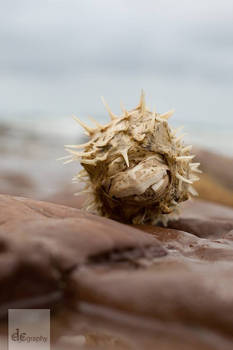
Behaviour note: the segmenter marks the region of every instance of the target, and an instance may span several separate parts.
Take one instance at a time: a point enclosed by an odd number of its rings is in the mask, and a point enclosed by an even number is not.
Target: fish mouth
[[[138,205],[141,199],[144,203],[146,201],[153,202],[162,196],[168,185],[170,180],[169,174],[168,167],[165,163],[160,161],[156,156],[151,156],[140,162],[135,166],[117,174],[111,178],[111,184],[108,189],[108,193],[110,197],[123,200],[127,200],[134,201]]]

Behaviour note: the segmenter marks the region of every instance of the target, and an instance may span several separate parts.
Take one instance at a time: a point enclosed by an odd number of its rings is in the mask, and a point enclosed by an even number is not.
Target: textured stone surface
[[[53,314],[51,330],[53,347],[60,349],[149,349],[187,350],[232,349],[233,311],[233,210],[202,201],[186,204],[181,217],[177,222],[171,222],[168,228],[153,226],[128,226],[100,217],[85,213],[77,209],[21,198],[0,195],[0,315],[3,317],[9,307],[33,308],[42,307],[49,307]]]
[[[233,227],[233,210],[228,207],[201,200],[187,201],[181,208],[181,215],[179,220],[168,223],[169,227],[189,232],[200,237],[220,237],[224,234],[228,233]]]
[[[66,281],[72,271],[85,264],[92,264],[102,262],[110,263],[114,259],[120,262],[132,263],[132,261],[145,257],[151,258],[166,255],[166,251],[155,238],[130,227],[118,223],[85,213],[79,210],[60,206],[48,203],[35,201],[18,197],[11,197],[0,195],[0,257],[1,261],[0,270],[0,282],[3,287],[0,292],[0,310],[2,314],[8,306],[17,302],[19,306],[33,304],[32,298],[37,298],[39,303],[44,304],[44,299],[51,298],[60,299],[66,290]]]

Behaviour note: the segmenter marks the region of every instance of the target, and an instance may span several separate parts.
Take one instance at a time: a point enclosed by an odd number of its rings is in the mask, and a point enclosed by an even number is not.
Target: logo
[[[26,349],[50,350],[50,310],[46,309],[8,309],[8,346],[9,350],[28,350]]]
[[[41,335],[39,336],[30,336],[25,332],[20,332],[19,328],[17,328],[15,332],[11,336],[12,341],[21,342],[28,342],[26,343],[33,342],[44,342],[44,343],[48,341],[48,338]]]

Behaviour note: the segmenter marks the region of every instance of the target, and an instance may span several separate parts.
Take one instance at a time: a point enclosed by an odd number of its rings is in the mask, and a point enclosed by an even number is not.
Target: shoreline
[[[81,143],[87,140],[82,130],[77,123],[76,124],[70,115],[69,117],[59,118],[51,118],[48,120],[44,117],[40,119],[23,119],[21,120],[13,118],[8,120],[0,119],[0,125],[1,135],[7,131],[14,134],[16,132],[23,138],[32,136],[37,139],[45,140],[50,144],[56,144],[58,140],[62,144],[71,144],[72,142]],[[222,156],[233,157],[233,145],[232,141],[233,137],[233,125],[222,126],[217,124],[212,126],[205,123],[188,121],[176,120],[176,122],[171,121],[171,126],[176,128],[184,124],[184,132],[188,134],[184,138],[185,143],[194,145],[195,147],[199,147],[218,154]],[[107,118],[101,118],[97,116],[96,120],[103,124],[107,122]],[[82,118],[82,120],[91,126],[91,122],[86,118]]]
[[[32,198],[49,200],[50,198],[59,200],[62,205],[62,197],[65,203],[70,203],[74,204],[77,199],[73,198],[72,194],[80,190],[80,184],[72,184],[72,178],[80,170],[80,164],[77,162],[64,165],[62,161],[56,160],[67,155],[63,144],[82,143],[86,141],[86,136],[81,133],[79,127],[72,128],[75,136],[56,134],[54,130],[47,130],[47,133],[43,133],[42,129],[38,130],[30,127],[24,128],[24,124],[15,126],[0,123],[1,142],[0,144],[1,164],[0,187],[0,193],[15,195],[19,195]],[[199,146],[193,148],[193,154],[197,154],[195,161],[201,162],[201,168],[204,172],[203,177],[197,184],[197,189],[200,194],[200,198],[217,202],[226,205],[233,206],[233,201],[230,199],[233,194],[233,183],[231,175],[233,172],[233,158],[226,155],[218,154],[205,148]],[[67,197],[71,197],[70,201]]]

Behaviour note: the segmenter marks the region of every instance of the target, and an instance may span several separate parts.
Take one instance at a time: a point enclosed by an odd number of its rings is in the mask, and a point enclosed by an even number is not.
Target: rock
[[[200,198],[210,201],[233,207],[233,191],[223,184],[221,184],[218,180],[214,179],[212,175],[210,174],[204,173],[200,175],[200,181],[196,182],[194,186],[198,193]]]
[[[85,349],[116,349],[145,350],[159,349],[174,350],[183,349],[188,350],[233,349],[233,307],[233,210],[227,207],[219,206],[203,201],[195,201],[186,204],[181,217],[177,222],[170,223],[168,228],[153,226],[133,226],[125,225],[72,208],[28,199],[0,195],[0,202],[0,315],[4,316],[8,308],[30,308],[47,307],[56,312],[52,318],[52,342],[57,349],[69,349],[78,348],[81,339]]]
[[[54,194],[43,199],[43,200],[57,204],[63,205],[74,208],[81,209],[86,199],[86,195],[85,194],[76,196],[75,193],[79,193],[82,189],[82,186],[75,184],[77,186],[71,185],[67,185],[63,187],[60,191],[58,191]]]
[[[193,201],[188,201],[181,205],[181,214],[180,218],[176,221],[169,222],[168,225],[169,227],[184,231],[191,233],[200,237],[219,237],[233,229],[233,213],[232,209],[228,207],[215,204],[206,201],[200,200],[191,200]]]
[[[227,188],[233,191],[233,180],[232,176],[233,170],[233,158],[232,158],[222,155],[203,149],[198,148],[193,150],[193,153],[197,155],[196,156],[195,161],[197,161],[201,163],[201,168],[203,172],[208,174],[212,176],[213,179],[217,180],[217,182],[221,184]]]
[[[178,324],[185,330],[186,326],[211,330],[214,333],[228,337],[232,337],[233,319],[233,297],[232,292],[233,280],[231,268],[222,268],[203,263],[203,266],[198,268],[198,263],[191,264],[188,259],[183,259],[179,261],[174,258],[166,259],[166,263],[161,267],[161,261],[155,262],[153,266],[145,270],[135,271],[113,271],[110,273],[103,273],[97,274],[90,271],[76,274],[74,278],[77,288],[79,298],[86,301],[89,305],[97,305],[113,311],[117,310],[127,314],[141,316],[147,319],[170,323],[174,323]],[[85,312],[85,307],[80,304],[80,310]],[[225,259],[230,256],[225,255]],[[218,282],[216,285],[216,275]]]
[[[154,237],[143,234],[139,231],[113,221],[89,214],[74,209],[18,197],[11,197],[0,195],[0,257],[1,261],[0,270],[0,283],[5,286],[0,290],[0,313],[4,313],[11,304],[20,306],[30,304],[39,303],[44,304],[44,300],[52,305],[53,298],[58,299],[62,298],[66,288],[66,280],[74,269],[78,269],[84,265],[93,265],[101,263],[110,264],[115,261],[132,265],[137,264],[137,260],[143,258],[150,259],[166,255],[166,251]],[[12,287],[17,284],[17,289]]]
[[[0,177],[0,193],[5,194],[16,195],[20,195],[26,193],[30,194],[31,193],[35,190],[35,184],[30,176],[27,175],[23,173],[19,173],[18,171],[13,172],[8,171],[6,172],[2,171]]]
[[[195,189],[199,192],[199,198],[229,206],[233,207],[233,180],[232,176],[233,170],[233,158],[214,153],[203,149],[196,148],[193,152],[196,156],[195,158],[195,162],[200,162],[200,167],[203,172],[200,176],[200,180],[194,184]]]

